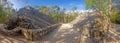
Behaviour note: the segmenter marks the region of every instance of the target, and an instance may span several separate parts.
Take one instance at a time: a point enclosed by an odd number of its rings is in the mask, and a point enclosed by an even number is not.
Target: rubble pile
[[[5,26],[1,26],[4,28],[0,28],[2,32],[10,35],[17,35],[15,33],[23,35],[22,34],[28,39],[31,40],[35,40],[35,37],[39,38],[37,37],[42,36],[43,36],[51,30],[56,28],[56,27],[60,25],[61,24],[59,24],[48,16],[39,12],[35,9],[29,6],[28,6],[24,8],[22,8],[16,13],[18,14],[14,16],[9,19],[4,25]]]

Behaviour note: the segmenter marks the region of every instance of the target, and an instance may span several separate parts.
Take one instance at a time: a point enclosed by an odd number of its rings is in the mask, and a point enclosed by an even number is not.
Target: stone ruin
[[[12,17],[6,22],[2,25],[0,29],[0,33],[2,33],[6,35],[21,35],[25,36],[26,39],[31,40],[37,40],[38,37],[42,37],[43,36],[52,30],[58,27],[60,24],[59,24],[48,16],[44,14],[39,12],[35,9],[29,6],[28,6],[24,8],[22,8],[16,13],[18,14]]]
[[[31,40],[35,40],[39,37],[45,36],[46,33],[47,35],[47,33],[61,25],[62,24],[59,24],[55,21],[53,20],[49,17],[44,14],[40,13],[36,10],[30,7],[26,7],[21,9],[16,13],[18,14],[8,20],[7,22],[0,27],[0,33],[4,33],[6,35],[20,35],[25,36],[26,39]],[[113,33],[110,32],[111,29],[113,29],[110,21],[108,17],[104,14],[101,12],[97,11],[93,13],[96,13],[94,14],[87,14],[90,16],[85,17],[85,19],[81,21],[79,19],[79,22],[75,23],[73,26],[74,30],[76,28],[78,28],[80,33],[79,35],[81,36],[77,38],[80,38],[78,39],[80,43],[110,43],[108,42],[113,41],[113,39],[114,37],[116,42],[111,42],[112,43],[117,43],[119,41],[120,37],[118,35],[120,34],[117,34],[117,36],[114,36]]]
[[[73,25],[75,26],[72,27],[77,28],[81,29],[79,30],[80,32],[80,39],[79,37],[80,41],[79,39],[80,43],[119,43],[120,42],[119,38],[120,40],[119,33],[115,33],[118,31],[112,31],[115,30],[114,25],[113,25],[108,17],[109,16],[107,16],[101,11],[93,11],[95,12],[88,13],[85,19],[81,21],[80,21]]]

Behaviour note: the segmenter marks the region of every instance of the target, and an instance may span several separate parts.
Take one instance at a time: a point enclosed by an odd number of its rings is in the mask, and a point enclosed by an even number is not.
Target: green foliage
[[[86,8],[89,9],[100,9],[98,10],[105,9],[107,6],[108,8],[109,1],[111,0],[86,0]]]
[[[98,9],[98,10],[103,12],[104,14],[108,15],[112,14],[109,12],[113,12],[110,10],[115,10],[113,7],[113,3],[112,5],[113,0],[86,0],[86,9],[91,9],[95,10]]]
[[[5,14],[4,16],[5,12],[3,10],[2,6],[0,6],[0,24],[5,18]]]
[[[118,14],[112,14],[109,16],[111,21],[111,22],[120,24],[120,13],[116,13]]]
[[[79,15],[75,14],[73,15],[65,14],[56,14],[58,13],[49,15],[51,17],[55,20],[61,23],[67,23],[72,21]]]
[[[9,9],[4,9],[0,4],[0,23],[3,23],[9,18],[13,15],[13,12],[9,12]]]
[[[119,9],[115,8],[117,7],[112,4],[114,1],[115,0],[86,0],[86,8],[89,9],[94,9],[92,10],[98,9],[108,16],[110,18],[111,22],[116,23],[120,23],[120,12],[119,14],[117,10]]]
[[[110,17],[111,22],[116,23],[116,15],[114,14],[112,14],[108,17]]]
[[[48,14],[48,8],[45,6],[41,6],[39,9],[39,11],[45,14]]]
[[[117,18],[116,21],[116,22],[120,24],[120,14],[118,14],[116,18]]]
[[[59,6],[48,6],[50,7],[45,6],[41,6],[39,9],[39,11],[51,17],[55,20],[61,23],[66,23],[70,22],[76,18],[77,17],[77,13],[69,15],[70,14],[65,14],[65,10],[67,9],[63,8],[61,10]],[[75,7],[74,6],[71,10],[74,12],[77,8]]]
[[[120,13],[118,13],[114,16],[116,16],[116,23],[119,23],[120,25]]]

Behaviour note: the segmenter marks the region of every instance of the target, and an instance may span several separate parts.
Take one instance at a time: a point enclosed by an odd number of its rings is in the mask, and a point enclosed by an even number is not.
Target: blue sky
[[[14,4],[14,6],[13,7],[18,9],[23,7],[27,5],[34,6],[52,6],[56,5],[60,7],[66,8],[68,10],[72,8],[73,7],[77,7],[79,11],[80,10],[85,10],[85,0],[9,0],[10,2]]]

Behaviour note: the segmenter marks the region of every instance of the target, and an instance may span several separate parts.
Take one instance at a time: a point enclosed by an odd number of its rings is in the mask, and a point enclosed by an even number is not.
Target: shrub
[[[111,22],[116,23],[116,18],[115,14],[112,14],[108,17],[110,17]]]
[[[116,14],[116,23],[119,23],[120,25],[120,13]]]
[[[117,14],[111,14],[109,17],[112,23],[115,23],[120,24],[120,13],[115,13]]]
[[[0,4],[0,23],[3,23],[15,13],[8,11],[11,9],[4,9]]]
[[[71,15],[67,14],[59,14],[55,13],[53,14],[49,14],[50,18],[51,17],[58,22],[63,23],[68,23],[74,20],[78,15],[76,14]]]

